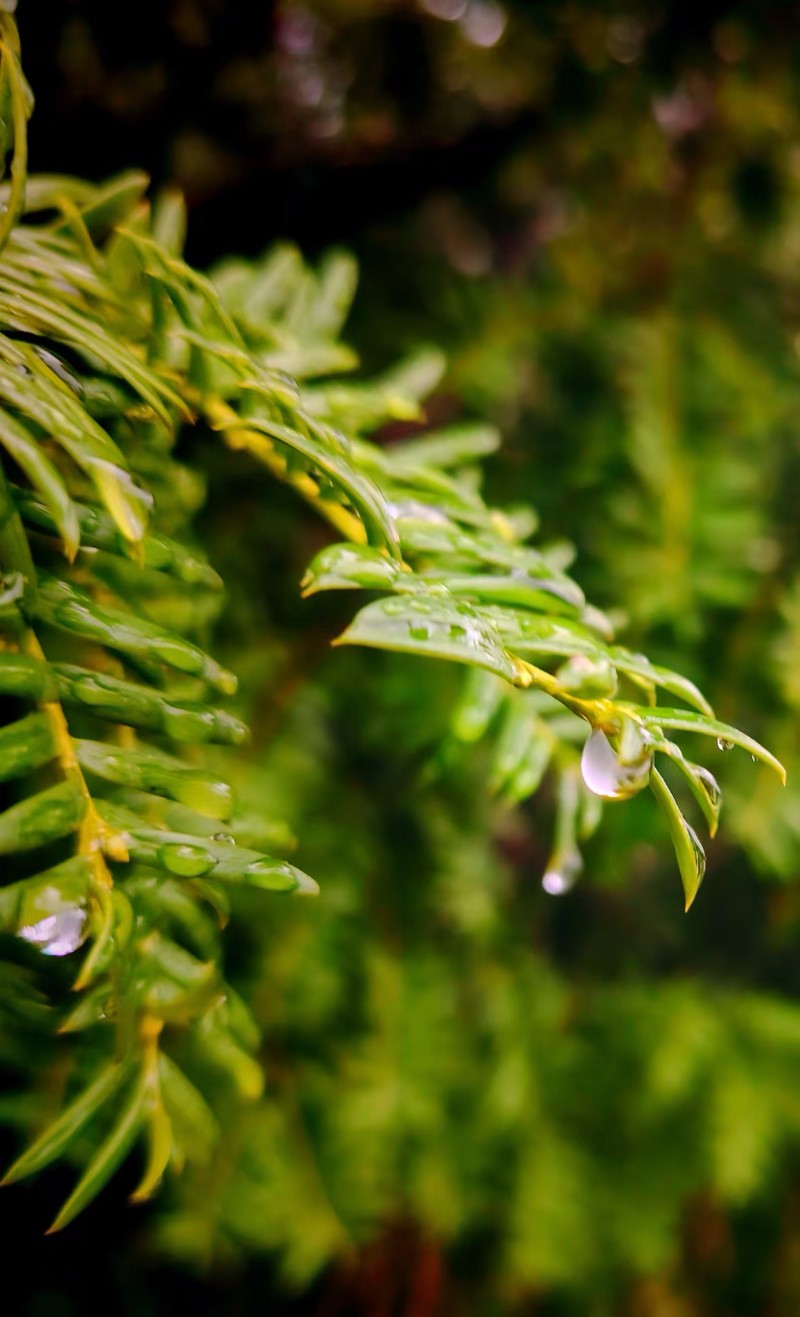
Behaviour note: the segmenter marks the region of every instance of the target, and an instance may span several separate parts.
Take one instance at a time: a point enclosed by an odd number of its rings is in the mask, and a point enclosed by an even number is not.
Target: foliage
[[[285,246],[255,265],[227,261],[206,282],[179,260],[180,208],[167,196],[148,213],[139,176],[107,187],[30,180],[31,220],[12,228],[4,257],[4,350],[33,373],[5,397],[10,490],[4,556],[8,671],[34,682],[22,648],[41,644],[56,686],[17,685],[9,694],[10,809],[9,840],[8,955],[4,1060],[20,1081],[8,1114],[46,1132],[16,1167],[20,1175],[64,1149],[91,1167],[67,1215],[101,1185],[147,1123],[151,1147],[142,1189],[149,1192],[169,1159],[192,1164],[155,1226],[164,1248],[202,1265],[213,1252],[277,1250],[285,1276],[300,1287],[332,1262],[356,1269],[376,1243],[388,1256],[407,1222],[419,1279],[440,1247],[449,1255],[450,1310],[523,1306],[532,1291],[613,1292],[621,1275],[662,1273],[672,1262],[681,1210],[700,1189],[710,1195],[711,1235],[721,1209],[757,1201],[796,1146],[796,1010],[774,996],[710,987],[699,975],[653,984],[645,940],[605,974],[547,953],[545,896],[572,888],[587,843],[596,879],[623,869],[636,894],[653,856],[647,810],[608,811],[608,851],[578,768],[588,719],[596,727],[586,775],[615,796],[653,785],[673,832],[689,902],[702,875],[692,837],[650,761],[657,752],[714,829],[719,801],[715,781],[666,739],[675,726],[764,751],[712,716],[694,683],[613,643],[608,620],[583,602],[562,544],[532,550],[530,509],[489,510],[479,494],[475,463],[497,448],[493,427],[471,423],[424,435],[422,401],[441,376],[439,356],[426,351],[373,384],[335,382],[356,360],[339,339],[354,267],[336,255],[314,277]],[[587,557],[607,599],[650,628],[675,628],[670,657],[710,626],[709,610],[747,607],[761,587],[762,569],[729,549],[767,522],[747,443],[764,428],[743,406],[758,365],[716,332],[682,334],[671,319],[618,318],[607,344],[557,286],[474,292],[469,347],[456,343],[450,382],[491,402],[496,381],[479,357],[498,307],[537,331],[538,356],[555,381],[577,324],[628,410],[599,405],[581,432],[597,438],[593,475],[617,494],[584,522]],[[294,635],[264,639],[264,561],[285,547],[251,458],[290,485],[350,542],[322,547],[305,575],[307,593],[358,587],[380,593],[347,625],[342,641],[401,653],[336,658],[313,680],[303,670],[303,639],[316,617],[342,625],[348,605],[309,603]],[[669,500],[696,442],[670,412],[677,381],[697,414],[741,379],[739,464],[722,462],[725,427],[707,424],[708,516]],[[240,723],[204,704],[208,688],[230,688],[230,677],[200,651],[220,608],[219,580],[193,546],[200,534],[234,589],[217,644],[244,681],[239,703],[256,730],[254,752],[183,748],[190,736],[238,739]],[[90,936],[88,988],[75,1009],[57,959],[51,971],[24,942],[51,916]],[[254,886],[308,881],[280,857],[294,831],[324,888],[324,902],[264,906]],[[731,827],[791,871],[793,847],[762,827],[778,805],[763,774],[749,810],[737,809]],[[249,537],[230,546],[239,471],[257,508]],[[791,593],[772,669],[791,697]],[[652,502],[624,500],[618,469],[631,461]],[[219,928],[230,897],[233,911],[226,958],[237,993],[222,980]],[[43,1070],[71,1060],[65,1112]],[[80,780],[87,788],[82,806],[41,794]],[[416,663],[415,654],[467,662],[467,674]],[[508,814],[543,782],[544,809]],[[563,478],[568,499],[588,502],[579,471]],[[792,412],[790,383],[774,411],[778,428]],[[49,1048],[51,1021],[80,1035]],[[77,860],[94,866],[83,886],[71,886]],[[650,704],[659,686],[686,709]],[[142,487],[154,495],[153,522],[144,526]],[[117,451],[94,451],[95,423]],[[206,512],[197,467],[211,470]],[[79,427],[68,448],[60,409]],[[743,756],[742,793],[752,792],[752,768]],[[211,431],[226,440],[226,453],[211,456]],[[792,750],[775,723],[764,739]],[[569,408],[561,396],[553,406],[557,430]],[[20,857],[22,826],[38,847]],[[389,421],[388,443],[366,441]],[[242,805],[228,820],[234,779]],[[103,922],[107,873],[114,906]],[[403,1286],[394,1268],[385,1301]],[[75,663],[94,675],[75,687]],[[601,907],[577,905],[588,924]]]

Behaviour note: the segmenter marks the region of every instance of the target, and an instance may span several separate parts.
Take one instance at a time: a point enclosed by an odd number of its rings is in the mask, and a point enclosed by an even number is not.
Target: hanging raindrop
[[[595,728],[586,741],[581,758],[581,769],[584,781],[589,790],[606,800],[622,800],[635,794],[647,784],[652,766],[652,752],[647,751],[639,758],[629,763],[623,763],[612,748],[604,732]]]
[[[546,893],[552,896],[559,896],[564,895],[570,891],[578,879],[583,869],[583,861],[580,853],[576,847],[572,847],[559,856],[554,856],[541,880],[542,887]]]
[[[31,925],[23,926],[18,932],[18,936],[37,948],[45,955],[57,957],[69,955],[80,947],[86,939],[86,912],[83,907],[77,906],[46,917]]]

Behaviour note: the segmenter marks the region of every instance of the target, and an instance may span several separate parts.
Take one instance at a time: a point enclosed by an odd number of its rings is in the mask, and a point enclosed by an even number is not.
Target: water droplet
[[[702,882],[706,868],[706,858],[704,850],[695,831],[689,824],[685,822],[685,832],[692,851],[694,867],[694,873],[686,873],[682,864],[682,874],[686,899],[686,910],[690,907]]]
[[[31,925],[26,925],[19,930],[18,936],[36,947],[45,955],[57,957],[69,955],[80,947],[86,939],[86,913],[84,908],[78,906],[44,918]]]
[[[236,844],[235,838],[229,832],[221,831],[213,834],[212,839],[215,843],[235,846]]]
[[[594,729],[586,741],[581,758],[581,769],[584,781],[589,790],[604,799],[617,800],[628,798],[642,789],[648,783],[652,761],[652,754],[647,752],[638,760],[623,763],[613,750],[605,734],[600,729]]]
[[[226,783],[206,779],[201,776],[194,778],[185,773],[176,777],[171,786],[178,800],[187,806],[216,819],[223,819],[229,817],[234,807],[234,794],[232,788]]]
[[[159,857],[168,871],[182,877],[200,877],[210,872],[215,866],[217,862],[214,857],[208,854],[203,848],[184,843],[168,843],[160,848]]]
[[[583,869],[583,861],[580,853],[574,846],[559,856],[554,857],[543,876],[541,885],[545,892],[553,896],[563,895],[570,891],[575,884]]]
[[[288,862],[277,861],[266,859],[257,860],[248,865],[245,871],[245,879],[249,879],[256,885],[262,885],[270,890],[281,891],[291,891],[298,887],[298,881],[296,872]]]
[[[722,800],[722,793],[718,783],[711,772],[703,767],[697,765],[693,767],[693,774],[696,780],[700,782],[712,806],[716,809],[720,807]]]
[[[720,751],[731,751],[734,747],[734,742],[733,742],[722,737],[717,737],[717,746]]]

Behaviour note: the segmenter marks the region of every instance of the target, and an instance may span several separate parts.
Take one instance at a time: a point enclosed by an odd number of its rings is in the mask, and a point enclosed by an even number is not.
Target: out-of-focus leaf
[[[130,613],[100,607],[89,597],[66,582],[40,572],[35,610],[38,617],[52,626],[106,645],[110,649],[133,655],[155,658],[178,670],[203,679],[215,688],[229,694],[235,690],[236,679],[196,646],[180,637]]]
[[[144,1118],[146,1092],[145,1081],[142,1076],[136,1084],[113,1130],[100,1147],[73,1191],[58,1213],[48,1233],[54,1233],[63,1228],[86,1208],[101,1190],[127,1155],[141,1130]]]
[[[15,1161],[3,1179],[3,1184],[9,1184],[38,1171],[60,1156],[85,1126],[113,1097],[130,1074],[131,1066],[129,1061],[114,1063],[106,1067],[78,1098],[65,1108],[53,1124]]]
[[[75,743],[76,756],[83,769],[111,782],[170,795],[188,807],[219,820],[230,816],[234,802],[232,789],[229,784],[172,756],[153,748],[142,746],[123,748],[104,743],[77,739]]]
[[[34,437],[6,411],[0,411],[0,443],[15,461],[43,500],[45,506],[52,518],[53,527],[63,540],[67,556],[73,560],[80,541],[80,528],[75,506],[58,471]]]
[[[172,700],[160,691],[87,669],[65,664],[52,664],[50,670],[60,699],[68,704],[76,704],[90,711],[100,719],[163,733],[178,742],[195,742],[216,741],[229,744],[242,744],[248,737],[247,727],[239,720],[224,710]],[[9,666],[7,674],[9,683],[13,678],[32,686],[38,674],[33,667],[23,669],[18,665]],[[0,689],[4,674],[0,665]]]
[[[74,783],[69,780],[30,796],[0,814],[0,855],[32,849],[67,835],[77,829],[86,811],[86,799]]]
[[[166,573],[187,585],[202,585],[216,591],[221,590],[223,581],[209,564],[177,542],[150,529],[142,545],[136,547],[143,566]],[[127,545],[113,521],[99,509],[80,504],[73,504],[80,541],[84,547],[101,549],[112,554],[119,554]],[[12,492],[24,523],[48,532],[61,531],[61,527],[47,506],[39,502],[25,491],[14,489]]]
[[[4,781],[34,770],[52,759],[56,750],[50,717],[44,713],[33,713],[0,729],[0,781]]]

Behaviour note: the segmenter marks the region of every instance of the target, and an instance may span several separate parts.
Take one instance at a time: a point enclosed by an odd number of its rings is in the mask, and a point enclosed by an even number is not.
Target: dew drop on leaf
[[[159,856],[166,869],[170,872],[182,877],[200,877],[211,871],[215,866],[217,860],[201,847],[188,844],[168,843],[160,848]]]
[[[19,930],[18,936],[37,948],[45,955],[57,957],[69,955],[80,947],[86,939],[86,913],[83,907],[77,906],[46,917],[31,925],[26,925]]]
[[[581,769],[584,781],[589,790],[604,799],[613,800],[625,799],[637,793],[647,784],[652,766],[652,753],[647,753],[641,758],[631,763],[622,763],[612,748],[604,732],[595,728],[586,741],[581,758]]]
[[[719,736],[717,739],[717,746],[720,751],[731,751],[734,747],[734,742],[728,740]]]

